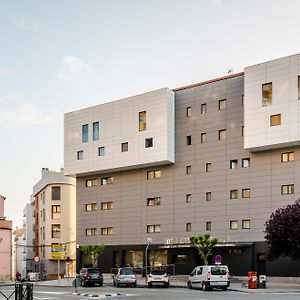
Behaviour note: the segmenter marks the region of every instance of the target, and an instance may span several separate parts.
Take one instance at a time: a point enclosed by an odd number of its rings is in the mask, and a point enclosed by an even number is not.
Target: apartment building
[[[26,276],[26,243],[25,228],[15,228],[17,229],[13,231],[13,275],[15,276],[16,273],[19,272],[23,275],[21,276]]]
[[[34,245],[35,257],[39,258],[34,267],[34,272],[40,272],[42,278],[52,279],[58,277],[58,273],[62,276],[74,276],[76,265],[76,197],[76,192],[75,179],[64,175],[63,168],[60,172],[52,171],[47,168],[43,168],[41,174],[41,178],[33,188],[32,200],[31,204],[34,212],[34,230],[35,234],[34,241]]]
[[[196,264],[201,263],[195,248],[189,245],[188,240],[190,236],[207,233],[218,238],[219,242],[213,254],[222,254],[224,264],[228,264],[233,275],[245,275],[250,270],[256,270],[261,274],[276,276],[294,276],[300,264],[287,258],[271,262],[267,260],[267,246],[264,240],[265,223],[276,208],[292,203],[299,197],[300,173],[300,54],[247,67],[243,72],[171,90],[166,88],[65,114],[65,174],[76,176],[77,192],[77,240],[79,247],[77,253],[78,269],[89,262],[81,251],[81,246],[104,243],[107,249],[98,263],[105,272],[118,265],[146,266],[145,248],[152,241],[148,249],[147,265],[173,265],[177,274],[188,274]]]

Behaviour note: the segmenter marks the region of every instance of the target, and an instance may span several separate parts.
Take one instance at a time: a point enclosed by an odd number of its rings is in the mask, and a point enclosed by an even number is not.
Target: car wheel
[[[148,283],[148,288],[152,288],[152,283]]]
[[[202,285],[202,289],[203,291],[207,291],[207,287],[205,283],[203,281]]]
[[[164,286],[167,288],[171,287],[170,286],[170,282],[167,282],[167,284],[166,282]]]
[[[100,282],[99,285],[100,287],[103,286],[103,282]]]
[[[137,287],[137,283],[135,282],[133,285],[134,289],[135,288]]]
[[[118,288],[120,286],[118,282],[116,282],[116,287]]]
[[[227,290],[227,287],[222,287],[222,290],[225,291]]]
[[[192,284],[189,280],[187,284],[189,289],[192,289]]]

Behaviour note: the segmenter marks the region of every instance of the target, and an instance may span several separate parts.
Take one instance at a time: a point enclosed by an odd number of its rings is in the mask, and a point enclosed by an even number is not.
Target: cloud
[[[14,23],[16,27],[26,31],[34,31],[38,29],[39,27],[38,23],[36,21],[32,20],[27,20],[20,18],[17,17],[13,15],[8,15],[8,18]]]
[[[223,5],[223,1],[221,0],[212,0],[212,3],[217,6],[222,7]]]
[[[0,125],[3,124],[11,126],[11,125],[15,126],[32,125],[51,125],[55,121],[59,120],[59,115],[55,113],[46,114],[41,111],[35,106],[31,104],[22,104],[14,110],[0,109]]]
[[[13,71],[11,69],[7,68],[0,68],[0,76],[9,76],[13,74]]]
[[[83,62],[78,58],[74,56],[65,56],[63,59],[63,63],[61,72],[58,74],[58,78],[63,81],[70,81],[68,82],[75,80],[79,78],[85,77],[90,75],[92,68],[87,64]]]

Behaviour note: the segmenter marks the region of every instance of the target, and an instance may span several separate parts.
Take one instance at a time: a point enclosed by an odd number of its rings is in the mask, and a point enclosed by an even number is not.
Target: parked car
[[[165,271],[161,270],[150,270],[149,274],[147,274],[147,282],[148,288],[150,288],[154,286],[160,286],[169,287],[170,285],[169,277],[167,273]]]
[[[137,285],[137,280],[136,275],[132,267],[122,267],[122,268],[118,268],[115,274],[113,274],[113,285],[118,287],[121,285],[131,286],[136,287]]]
[[[103,276],[99,268],[82,268],[79,275],[80,277],[80,282],[81,286],[86,286],[90,284],[92,285],[99,284],[99,286],[102,286],[103,284]]]
[[[208,265],[206,266],[198,266],[193,270],[188,279],[187,284],[189,288],[201,288],[205,291],[214,288],[220,288],[226,291],[230,284],[230,276],[228,267],[225,265]]]

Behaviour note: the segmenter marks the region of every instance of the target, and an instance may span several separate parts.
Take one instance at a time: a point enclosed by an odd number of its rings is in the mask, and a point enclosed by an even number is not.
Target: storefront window
[[[128,266],[136,268],[143,267],[143,251],[126,251],[125,254],[125,266]]]
[[[162,266],[167,265],[167,250],[153,250],[149,251],[149,256],[148,258],[150,266]]]

